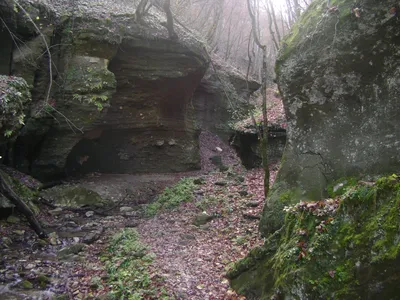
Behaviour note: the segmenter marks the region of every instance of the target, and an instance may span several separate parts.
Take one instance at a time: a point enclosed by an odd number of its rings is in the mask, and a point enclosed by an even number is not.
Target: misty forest
[[[0,0],[0,300],[132,300],[147,299],[228,300],[400,299],[400,0]]]

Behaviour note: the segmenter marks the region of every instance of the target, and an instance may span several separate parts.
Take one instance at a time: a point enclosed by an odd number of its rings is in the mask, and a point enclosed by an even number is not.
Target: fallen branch
[[[27,205],[13,190],[10,185],[5,178],[6,178],[5,173],[0,170],[0,193],[5,197],[13,204],[14,204],[18,211],[24,215],[33,229],[40,238],[47,238],[47,234],[46,234],[37,220],[34,215],[32,211]]]

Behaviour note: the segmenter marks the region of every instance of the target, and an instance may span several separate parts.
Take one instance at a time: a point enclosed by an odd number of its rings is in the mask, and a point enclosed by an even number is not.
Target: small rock
[[[238,192],[240,196],[242,196],[243,197],[248,195],[248,192],[246,190],[242,190]]]
[[[217,181],[216,180],[215,185],[220,186],[226,186],[227,184],[227,182],[225,181]]]
[[[210,215],[209,215],[206,213],[202,213],[198,215],[197,215],[193,221],[193,225],[198,226],[203,225],[209,222],[214,219],[214,216]]]
[[[25,269],[30,270],[34,268],[36,266],[33,264],[29,264],[25,266]]]
[[[197,177],[199,178],[195,178],[193,181],[193,183],[197,185],[201,185],[205,183],[205,179],[201,177]]]
[[[126,207],[120,207],[120,212],[122,213],[131,212],[135,209],[132,207],[124,206]]]
[[[238,176],[236,179],[237,181],[241,183],[245,181],[245,177],[241,176]]]
[[[222,152],[223,151],[220,147],[216,147],[215,150],[218,152]]]
[[[210,157],[211,162],[216,166],[221,166],[222,164],[222,160],[221,156],[217,155]]]
[[[258,207],[259,206],[259,202],[253,201],[246,203],[246,206],[249,207]]]
[[[56,208],[52,210],[47,211],[50,213],[50,214],[54,216],[59,215],[63,212],[63,209],[61,208]]]
[[[5,246],[7,248],[12,244],[12,240],[10,238],[6,237],[2,237],[1,241],[3,242],[1,244]]]
[[[135,220],[131,220],[133,221],[130,221],[125,224],[125,227],[131,228],[136,227],[139,225],[139,221]]]
[[[253,220],[259,220],[260,218],[260,216],[259,215],[255,215],[250,213],[243,213],[243,217],[246,219]]]
[[[11,215],[7,218],[7,222],[10,223],[15,224],[20,222],[20,218],[16,217],[18,216]]]
[[[220,172],[225,172],[229,170],[229,167],[224,165],[220,165],[219,168]]]
[[[79,242],[80,238],[78,237],[73,237],[74,242],[77,243]]]
[[[46,275],[40,274],[42,275],[39,275],[37,279],[39,282],[39,283],[43,283],[46,284],[50,283],[50,281],[49,277],[46,276]]]
[[[165,143],[164,140],[160,140],[156,141],[156,144],[154,144],[158,147],[162,147],[164,144]]]
[[[173,146],[177,144],[176,140],[175,139],[171,139],[170,141],[169,139],[168,145]]]
[[[94,215],[94,211],[88,211],[85,213],[86,217],[92,217]]]
[[[38,239],[38,241],[37,242],[40,247],[44,247],[48,245],[48,242],[46,240],[42,239]]]
[[[204,195],[204,191],[202,190],[198,190],[194,191],[195,196],[196,195],[203,196]]]
[[[33,284],[27,280],[25,280],[21,282],[20,285],[22,288],[27,289],[31,289],[33,288]]]
[[[183,239],[190,240],[194,240],[197,238],[193,235],[189,234],[182,234],[179,236]]]
[[[86,246],[86,245],[82,243],[78,243],[62,248],[63,249],[59,250],[58,255],[60,258],[65,258],[72,254],[77,254],[83,250]]]
[[[48,235],[49,237],[49,243],[54,246],[59,244],[58,236],[56,232],[53,232]]]
[[[91,244],[98,240],[103,232],[105,230],[101,227],[97,230],[89,233],[83,238],[83,242],[86,244]]]

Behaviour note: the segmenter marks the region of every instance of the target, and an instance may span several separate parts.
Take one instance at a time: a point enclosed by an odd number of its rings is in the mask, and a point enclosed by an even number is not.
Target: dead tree
[[[167,18],[167,22],[166,26],[169,34],[169,38],[172,39],[177,39],[178,37],[174,30],[174,19],[171,10],[171,5],[170,0],[164,0],[163,9],[165,11]]]
[[[40,238],[46,238],[47,235],[40,225],[31,209],[27,205],[13,190],[10,183],[7,181],[6,176],[3,171],[0,170],[0,193],[12,203],[20,213],[24,215],[32,228]]]

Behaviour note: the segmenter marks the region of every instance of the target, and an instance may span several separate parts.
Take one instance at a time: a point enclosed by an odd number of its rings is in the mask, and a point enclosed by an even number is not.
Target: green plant
[[[155,255],[149,251],[148,247],[140,241],[139,235],[135,229],[130,228],[126,228],[117,233],[111,238],[107,251],[102,258],[105,263],[106,269],[109,275],[107,284],[111,287],[110,297],[113,299],[143,299],[149,297],[153,297],[158,294],[158,287],[152,285],[149,268],[154,259]]]
[[[156,201],[148,205],[145,210],[145,215],[149,217],[156,215],[160,211],[166,209],[172,209],[177,207],[183,202],[188,202],[192,200],[193,196],[193,192],[195,185],[192,178],[185,178],[180,180],[177,184],[170,188],[167,187],[162,194],[157,197]]]

